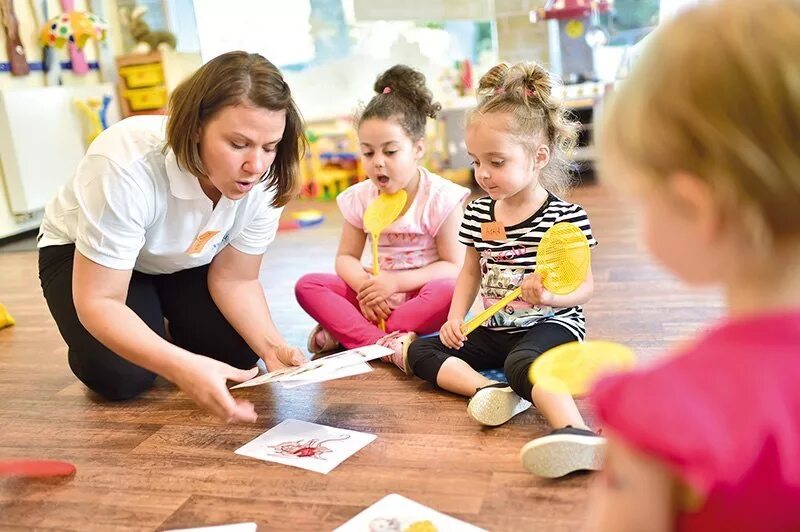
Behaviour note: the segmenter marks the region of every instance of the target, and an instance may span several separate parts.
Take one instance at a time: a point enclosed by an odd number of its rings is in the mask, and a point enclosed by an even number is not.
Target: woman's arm
[[[212,260],[208,275],[208,286],[212,298],[224,316],[259,357],[263,359],[270,371],[289,365],[298,365],[305,359],[299,349],[289,346],[275,326],[271,316],[263,288],[259,280],[259,273],[263,255],[254,255],[241,252],[229,244]]]
[[[595,484],[590,505],[589,518],[586,529],[595,532],[632,532],[644,530],[655,532],[665,532],[674,529],[675,488],[673,478],[663,464],[630,447],[617,438],[610,437],[608,442],[604,470],[599,476]]]
[[[131,276],[131,270],[116,270],[102,266],[88,259],[76,250],[73,271],[73,299],[79,319],[88,332],[116,354],[175,383],[196,402],[219,417],[228,421],[255,421],[256,415],[252,404],[246,401],[234,400],[226,386],[226,380],[245,381],[257,375],[257,370],[246,371],[237,369],[227,364],[187,351],[168,342],[154,332],[125,304]]]

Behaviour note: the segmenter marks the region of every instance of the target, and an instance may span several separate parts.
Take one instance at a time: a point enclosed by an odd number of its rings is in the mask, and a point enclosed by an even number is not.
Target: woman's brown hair
[[[267,187],[276,189],[272,205],[276,207],[285,205],[295,193],[299,178],[299,161],[305,152],[306,142],[302,118],[292,97],[289,87],[277,67],[259,54],[236,51],[223,54],[209,61],[177,87],[170,98],[166,132],[168,146],[175,152],[178,164],[181,168],[198,177],[207,176],[202,164],[197,139],[201,127],[224,107],[239,105],[248,105],[271,110],[286,112],[286,124],[283,136],[277,147],[275,160],[261,180],[267,182]]]

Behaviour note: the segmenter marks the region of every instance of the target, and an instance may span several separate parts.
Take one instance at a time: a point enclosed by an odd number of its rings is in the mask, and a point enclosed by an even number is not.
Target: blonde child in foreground
[[[690,285],[717,284],[724,289],[728,317],[654,367],[600,381],[593,399],[609,440],[606,466],[595,500],[592,526],[613,532],[679,530],[800,531],[800,223],[800,3],[795,0],[731,0],[707,4],[687,12],[658,31],[642,59],[614,97],[602,139],[604,176],[618,180],[641,204],[645,239],[652,255]]]

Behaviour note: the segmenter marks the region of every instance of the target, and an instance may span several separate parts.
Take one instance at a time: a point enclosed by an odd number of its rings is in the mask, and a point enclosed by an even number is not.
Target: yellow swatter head
[[[567,222],[561,222],[554,225],[545,232],[538,247],[536,272],[542,274],[544,287],[552,293],[562,295],[571,293],[581,285],[586,278],[590,263],[590,254],[588,240],[581,230],[574,224]]]
[[[405,206],[407,199],[407,192],[402,189],[393,194],[381,194],[370,203],[367,207],[364,214],[364,228],[372,234],[380,234],[383,230],[394,222],[400,214]]]
[[[586,393],[595,380],[603,373],[625,370],[631,368],[635,363],[635,355],[631,349],[621,344],[605,341],[587,341],[585,342],[573,342],[561,345],[546,351],[534,361],[529,370],[529,378],[532,384],[553,392],[568,393],[574,396]]]

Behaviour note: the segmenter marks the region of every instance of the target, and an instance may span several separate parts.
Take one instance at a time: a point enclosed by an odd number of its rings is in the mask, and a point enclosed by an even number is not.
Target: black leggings
[[[250,369],[256,364],[258,357],[223,316],[212,299],[207,286],[208,265],[169,274],[151,275],[133,271],[127,295],[126,303],[151,329],[162,337],[166,337],[164,319],[168,320],[170,337],[173,343],[189,351],[222,361],[241,369]],[[73,373],[89,388],[107,399],[120,400],[135,397],[153,384],[155,374],[130,362],[111,351],[91,335],[79,321],[72,297],[72,277],[75,245],[48,246],[39,250],[39,276],[45,299],[61,334],[68,346],[68,360]]]
[[[447,358],[455,357],[463,360],[477,371],[503,367],[509,385],[522,398],[531,401],[532,386],[528,376],[529,367],[537,357],[546,351],[559,345],[578,340],[565,327],[555,323],[541,322],[531,327],[526,333],[513,333],[492,330],[481,326],[470,333],[463,347],[457,351],[445,346],[438,336],[416,340],[409,347],[408,360],[414,374],[435,385],[440,368]]]

